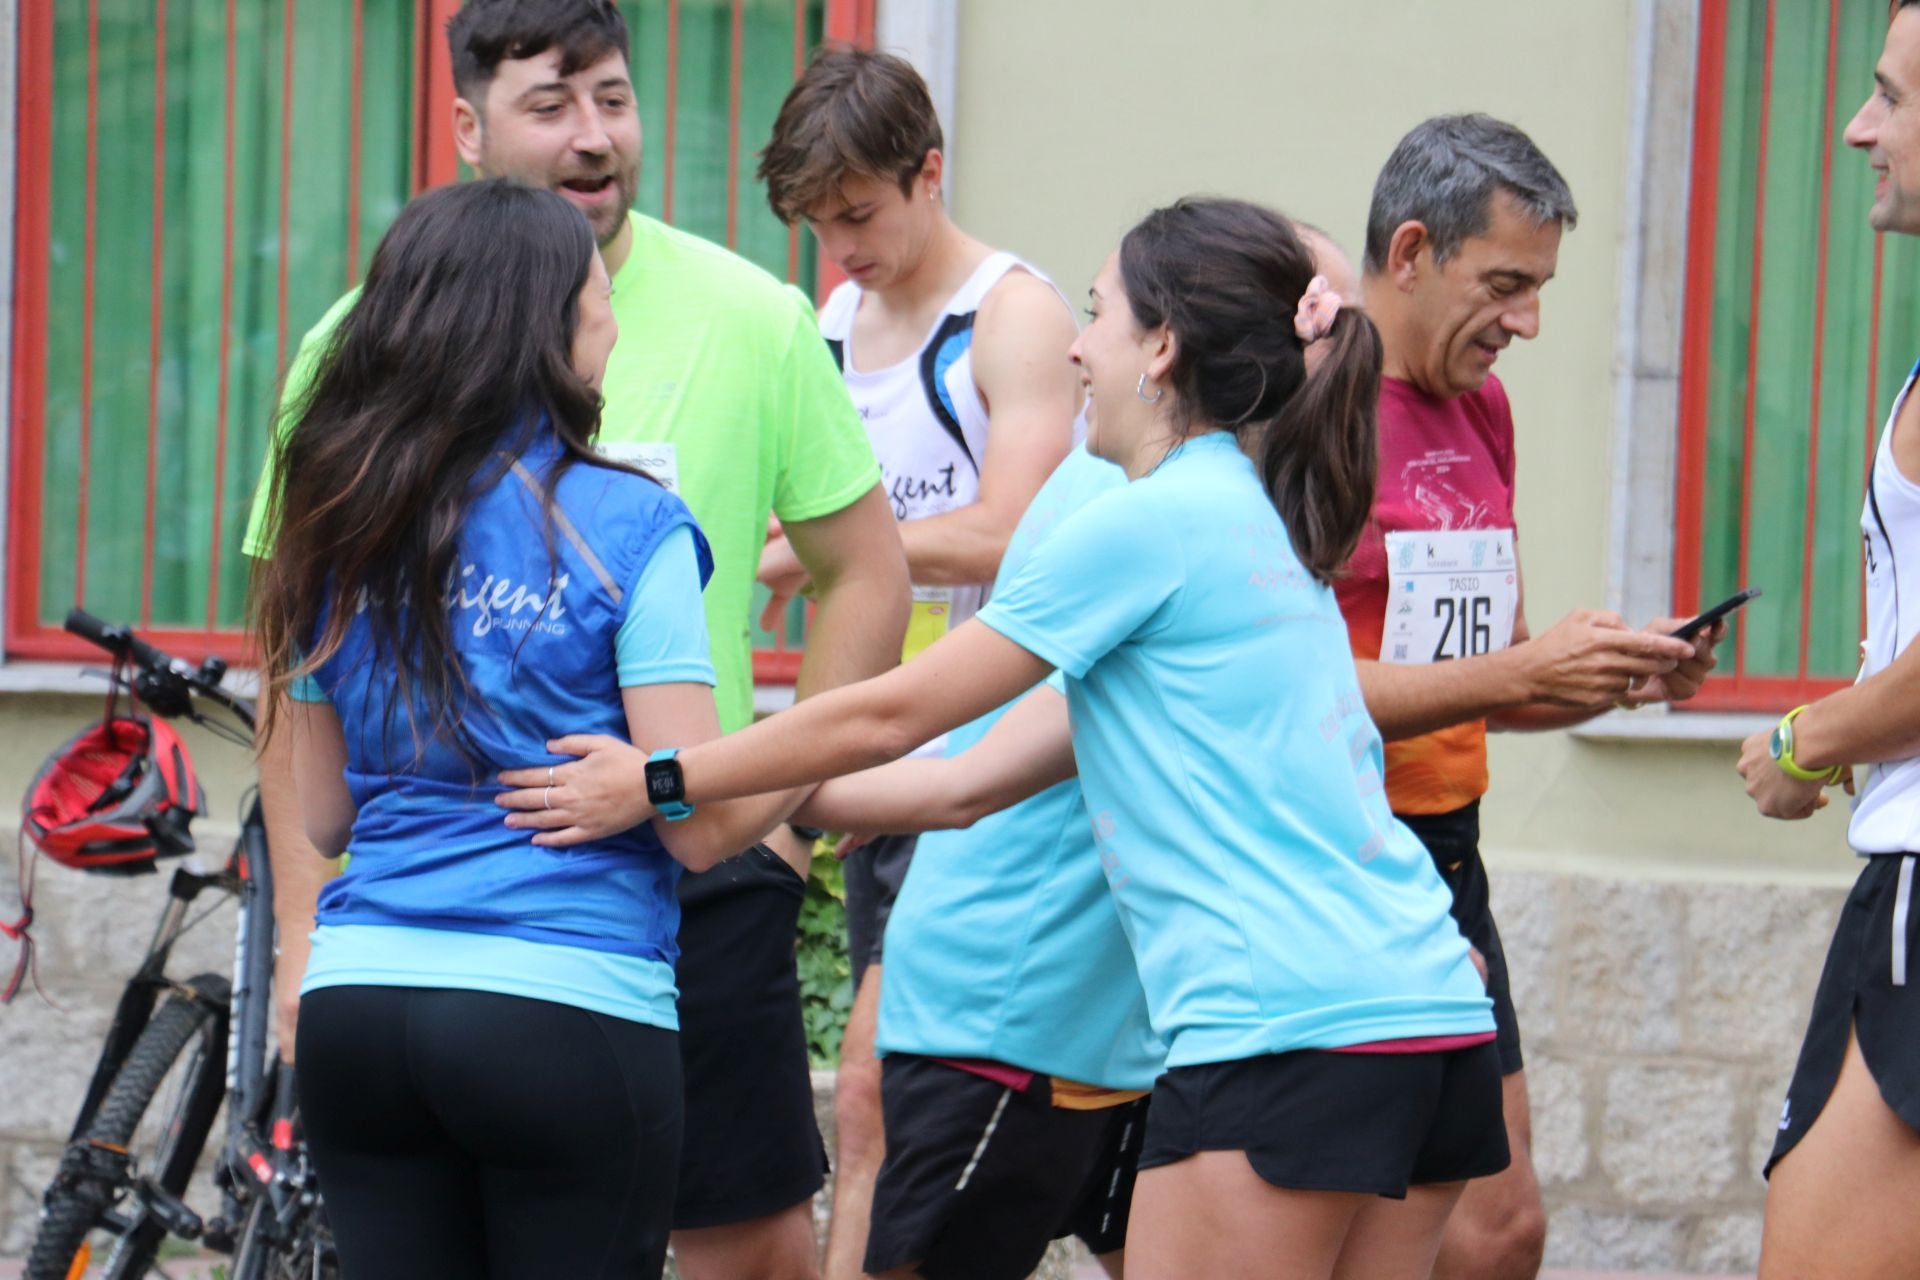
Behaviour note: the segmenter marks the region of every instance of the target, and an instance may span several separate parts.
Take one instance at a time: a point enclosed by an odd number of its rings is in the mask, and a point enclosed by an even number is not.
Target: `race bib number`
[[[953,593],[951,588],[914,585],[912,590],[913,596],[911,612],[903,646],[902,661],[910,660],[947,633],[950,628],[953,608]]]
[[[662,484],[664,488],[678,496],[677,446],[672,443],[603,443],[598,446],[600,454],[610,459],[641,468]]]
[[[1511,645],[1519,595],[1513,531],[1496,529],[1388,533],[1385,538],[1389,575],[1389,594],[1380,657],[1385,663],[1422,664],[1480,656]]]

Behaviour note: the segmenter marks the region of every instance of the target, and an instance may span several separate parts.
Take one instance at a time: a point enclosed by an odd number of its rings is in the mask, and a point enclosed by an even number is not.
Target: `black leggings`
[[[300,1002],[298,1101],[339,1252],[344,1280],[489,1280],[658,1277],[664,1264],[683,1131],[681,1062],[676,1032],[541,1000],[458,990],[345,986],[315,990]]]

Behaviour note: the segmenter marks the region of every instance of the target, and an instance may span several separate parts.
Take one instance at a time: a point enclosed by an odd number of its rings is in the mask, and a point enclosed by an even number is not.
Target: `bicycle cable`
[[[189,711],[185,717],[214,736],[240,747],[250,749],[255,745],[252,737],[224,720],[215,720],[196,711]]]

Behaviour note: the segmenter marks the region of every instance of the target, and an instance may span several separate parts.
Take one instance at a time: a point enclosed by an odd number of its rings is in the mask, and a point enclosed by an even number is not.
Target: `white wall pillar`
[[[879,0],[876,15],[876,46],[907,58],[926,81],[944,131],[946,164],[943,193],[951,206],[954,180],[958,25],[958,0]]]

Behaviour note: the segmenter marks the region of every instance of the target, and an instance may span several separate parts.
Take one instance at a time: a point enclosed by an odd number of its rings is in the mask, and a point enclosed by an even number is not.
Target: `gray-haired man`
[[[1713,664],[1711,635],[1689,644],[1666,636],[1680,620],[1660,620],[1637,632],[1612,613],[1580,610],[1535,637],[1526,625],[1514,516],[1515,458],[1511,412],[1492,365],[1510,341],[1538,334],[1540,291],[1555,273],[1560,239],[1578,218],[1572,195],[1558,171],[1521,130],[1480,114],[1426,120],[1400,141],[1377,179],[1365,239],[1365,302],[1384,343],[1384,380],[1379,415],[1381,462],[1373,519],[1337,590],[1370,711],[1387,740],[1387,789],[1393,809],[1424,840],[1455,896],[1454,917],[1486,962],[1505,1080],[1504,1100],[1513,1161],[1508,1171],[1470,1185],[1450,1219],[1435,1276],[1522,1280],[1538,1274],[1546,1225],[1529,1153],[1530,1123],[1519,1035],[1478,843],[1478,802],[1488,786],[1485,731],[1563,728],[1613,707],[1691,697]]]

